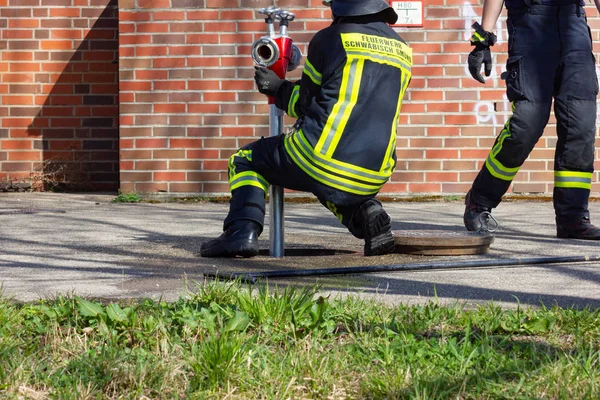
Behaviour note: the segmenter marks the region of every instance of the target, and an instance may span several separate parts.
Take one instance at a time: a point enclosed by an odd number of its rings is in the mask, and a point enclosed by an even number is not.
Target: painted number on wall
[[[390,1],[391,7],[395,10],[398,15],[398,19],[397,23],[392,26],[405,27],[423,27],[423,18],[424,14],[423,5],[423,1]]]

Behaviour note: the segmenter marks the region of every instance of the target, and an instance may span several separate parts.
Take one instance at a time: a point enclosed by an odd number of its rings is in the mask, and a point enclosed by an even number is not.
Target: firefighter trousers
[[[557,223],[565,223],[581,217],[589,217],[588,204],[593,172],[596,111],[596,99],[598,92],[598,82],[590,32],[583,7],[573,4],[564,6],[533,5],[529,7],[508,10],[507,28],[509,35],[509,45],[506,73],[507,96],[512,105],[513,114],[498,136],[481,170],[473,183],[471,197],[476,203],[492,208],[499,204],[519,169],[528,157],[542,135],[549,120],[553,98],[557,133],[554,163],[554,186],[553,199]],[[555,138],[547,138],[551,143]]]
[[[229,212],[224,222],[224,231],[234,221],[243,219],[258,222],[262,228],[264,223],[266,204],[266,196],[270,184],[297,191],[313,193],[323,205],[328,208],[355,237],[362,239],[364,236],[362,232],[359,209],[362,204],[376,195],[359,195],[345,192],[320,183],[308,175],[292,161],[284,147],[284,135],[259,139],[241,148],[229,158],[229,183],[231,192],[230,207]]]

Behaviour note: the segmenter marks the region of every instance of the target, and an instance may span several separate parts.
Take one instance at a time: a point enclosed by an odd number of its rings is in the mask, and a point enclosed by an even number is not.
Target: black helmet
[[[332,6],[331,7],[333,14],[337,16],[348,17],[376,14],[385,10],[384,15],[385,22],[392,24],[396,23],[398,16],[394,10],[387,1],[383,0],[323,0],[323,4]]]

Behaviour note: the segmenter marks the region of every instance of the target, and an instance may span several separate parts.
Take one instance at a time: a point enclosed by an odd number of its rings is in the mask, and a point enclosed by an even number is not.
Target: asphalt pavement
[[[447,263],[458,264],[459,268],[269,279],[269,286],[319,284],[322,292],[333,297],[351,295],[373,298],[391,304],[458,303],[471,307],[490,302],[505,307],[527,306],[600,307],[600,262],[565,262],[519,266],[472,266],[478,262],[490,264],[496,260],[541,259],[591,256],[600,257],[600,241],[556,239],[553,210],[551,201],[511,200],[503,202],[493,213],[500,226],[487,254],[462,256],[425,256],[401,254],[367,257],[362,254],[362,241],[353,237],[328,210],[317,203],[285,202],[285,255],[282,259],[269,256],[269,230],[267,225],[261,238],[261,254],[252,259],[207,259],[198,256],[201,242],[220,235],[229,204],[206,201],[113,203],[114,194],[0,193],[0,284],[3,297],[21,301],[30,301],[64,294],[106,299],[118,299],[146,297],[171,301],[188,294],[206,281],[205,273],[230,273],[303,270],[314,269]],[[393,219],[394,232],[464,232],[462,221],[463,203],[456,199],[452,201],[400,201],[383,203]],[[600,223],[600,202],[590,202],[591,220]],[[468,267],[459,267],[464,262],[470,263]]]

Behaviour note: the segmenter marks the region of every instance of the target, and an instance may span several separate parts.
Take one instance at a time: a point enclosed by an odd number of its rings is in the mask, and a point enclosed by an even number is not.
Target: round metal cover
[[[491,244],[494,240],[494,236],[487,232],[460,232],[427,230],[425,231],[397,231],[393,232],[396,245],[395,253],[426,255],[461,255],[482,254],[487,253]]]

